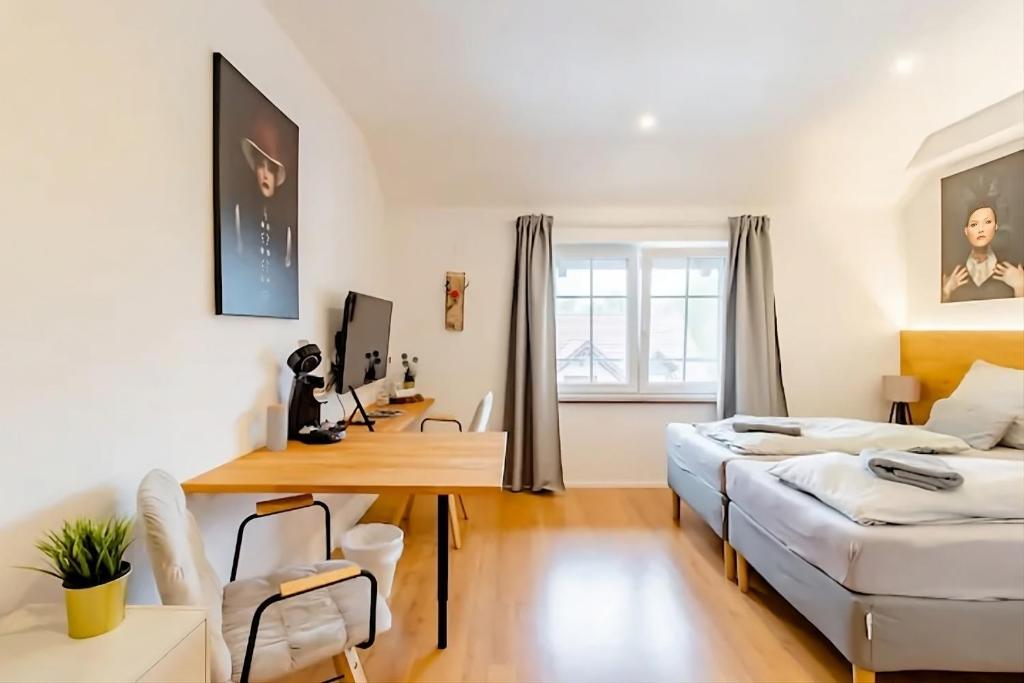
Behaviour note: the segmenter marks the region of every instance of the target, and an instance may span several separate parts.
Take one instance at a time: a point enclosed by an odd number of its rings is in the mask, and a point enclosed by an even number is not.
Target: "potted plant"
[[[129,563],[123,560],[123,555],[130,543],[131,519],[112,516],[103,522],[82,517],[72,522],[65,521],[59,531],[49,531],[45,537],[36,543],[36,547],[46,556],[49,566],[45,568],[26,567],[59,578],[63,583],[69,636],[73,638],[89,638],[112,630],[124,620],[127,578],[131,568]]]
[[[401,353],[402,365],[404,369],[403,388],[415,388],[415,380],[417,373],[417,366],[419,358],[414,356],[410,361],[407,353]]]

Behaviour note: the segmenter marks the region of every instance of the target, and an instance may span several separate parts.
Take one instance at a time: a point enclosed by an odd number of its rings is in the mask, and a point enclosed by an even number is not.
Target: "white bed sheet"
[[[719,492],[726,493],[725,464],[733,460],[754,459],[766,462],[774,462],[789,456],[749,456],[736,453],[720,443],[699,434],[692,424],[670,423],[666,429],[666,443],[668,458],[682,469],[692,474]]]
[[[779,455],[746,455],[738,454],[722,444],[698,433],[693,424],[681,423],[669,423],[666,428],[666,446],[668,458],[682,469],[692,474],[719,492],[726,493],[726,463],[736,460],[755,460],[761,462],[773,462],[795,456]],[[961,456],[976,455],[980,457],[1018,459],[1024,459],[1024,450],[1002,447],[997,447],[988,451],[972,450],[957,454]]]
[[[955,454],[959,457],[964,457],[973,456],[985,458],[1015,460],[1019,461],[1024,460],[1024,450],[1020,449],[1002,446],[997,446],[989,450],[985,450],[971,449],[961,453]]]
[[[731,461],[726,468],[726,485],[731,501],[788,548],[850,590],[860,593],[969,600],[1024,599],[1024,524],[1005,523],[907,526],[862,526],[809,495],[786,486],[766,471],[771,464],[760,460],[744,459]],[[1022,452],[1000,454],[1005,457],[1015,457]]]

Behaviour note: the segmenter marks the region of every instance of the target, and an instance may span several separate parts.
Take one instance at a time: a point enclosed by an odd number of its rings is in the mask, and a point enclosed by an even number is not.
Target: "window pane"
[[[569,359],[580,355],[589,359],[590,321],[590,299],[584,298],[557,298],[556,303],[556,358],[561,359]]]
[[[590,294],[590,261],[586,259],[558,259],[556,263],[556,275],[555,290],[556,296],[586,296]]]
[[[686,361],[686,374],[685,378],[687,382],[719,382],[718,361]]]
[[[628,328],[626,298],[600,298],[594,297],[593,302],[593,349],[595,382],[610,382],[621,383],[626,381],[625,365],[622,361],[626,358]],[[605,361],[615,361],[611,364],[606,366]],[[603,369],[600,373],[599,366]]]
[[[689,295],[719,295],[724,261],[719,258],[692,258],[689,263]]]
[[[650,344],[651,378],[654,382],[653,361],[659,359],[675,359],[680,360],[684,359],[685,317],[685,299],[680,298],[651,299],[650,324]]]
[[[557,361],[557,382],[561,384],[590,384],[589,371],[589,358],[581,358],[570,360],[561,360]]]
[[[657,258],[653,260],[651,271],[651,281],[650,292],[652,296],[682,296],[686,294],[686,257],[679,258]]]
[[[648,380],[651,383],[678,383],[683,381],[683,360],[674,360],[654,359],[652,358],[649,363]]]
[[[607,384],[621,384],[626,382],[627,377],[625,364],[625,360],[616,360],[600,359],[595,356],[593,367],[593,379],[594,383]]]
[[[625,259],[594,259],[592,263],[593,273],[593,296],[627,296],[627,263]]]
[[[717,359],[719,355],[719,324],[718,320],[719,308],[719,298],[699,299],[689,299],[688,315],[686,356],[688,360],[702,360]],[[686,381],[693,381],[688,375]]]

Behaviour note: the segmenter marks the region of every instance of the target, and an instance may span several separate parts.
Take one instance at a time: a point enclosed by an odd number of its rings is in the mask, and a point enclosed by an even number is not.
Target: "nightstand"
[[[0,618],[0,681],[15,683],[58,681],[90,683],[137,681],[145,682],[206,683],[209,678],[207,659],[206,610],[201,608],[165,606],[127,606],[124,622],[111,632],[92,638],[78,640],[67,637],[65,610],[62,603],[29,605]]]

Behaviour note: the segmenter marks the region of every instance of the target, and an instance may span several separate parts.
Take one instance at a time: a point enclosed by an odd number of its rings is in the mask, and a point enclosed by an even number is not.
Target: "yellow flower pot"
[[[123,563],[123,572],[118,578],[101,585],[85,588],[69,588],[65,586],[64,592],[69,636],[76,639],[89,638],[111,631],[123,621],[125,614],[127,580],[130,573],[130,565]]]

